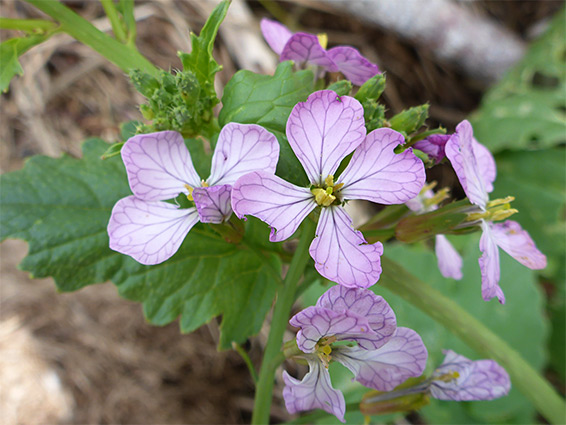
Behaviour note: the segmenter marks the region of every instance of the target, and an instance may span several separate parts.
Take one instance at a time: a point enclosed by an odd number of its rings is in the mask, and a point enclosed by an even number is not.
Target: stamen
[[[314,196],[315,194],[315,201],[316,201],[318,205],[327,207],[331,205],[336,199],[336,197],[331,194],[327,193],[327,191],[323,189],[319,188],[310,189]]]
[[[190,186],[187,184],[184,185],[184,186],[188,191],[189,192],[187,196],[188,200],[193,201],[195,201],[194,200],[192,195],[194,188]]]
[[[429,207],[433,205],[437,205],[449,197],[449,192],[450,192],[449,188],[443,188],[436,193],[430,198],[422,200],[425,207]]]
[[[516,199],[512,196],[506,196],[508,197],[493,200],[488,202],[487,205],[488,208],[500,205],[507,204],[515,200]]]
[[[326,33],[318,33],[317,36],[319,42],[323,49],[326,49],[328,42],[328,37]]]
[[[433,379],[439,381],[446,382],[450,382],[454,380],[459,378],[460,376],[459,372],[455,371],[449,371],[449,372],[438,377],[434,377]]]

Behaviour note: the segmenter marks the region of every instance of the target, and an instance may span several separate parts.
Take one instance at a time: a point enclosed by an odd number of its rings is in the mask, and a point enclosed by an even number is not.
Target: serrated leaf
[[[0,92],[7,92],[11,79],[16,75],[23,75],[23,70],[18,60],[19,57],[32,47],[45,41],[48,37],[47,35],[37,34],[19,38],[13,38],[0,43]]]
[[[222,127],[230,122],[235,122],[247,124],[259,124],[277,136],[281,149],[280,157],[276,174],[289,181],[299,185],[308,185],[308,180],[302,167],[293,152],[285,136],[286,122],[293,107],[299,102],[305,101],[308,96],[312,91],[314,78],[312,72],[308,70],[293,73],[291,61],[280,63],[273,76],[257,74],[246,70],[238,71],[226,85],[222,99],[223,107],[219,115],[219,122]]]
[[[471,118],[476,138],[495,152],[505,149],[546,148],[566,142],[566,102],[564,94],[566,90],[566,65],[564,60],[566,51],[564,22],[566,18],[566,10],[557,13],[546,33],[531,45],[522,61],[508,72],[504,78],[485,95],[480,108]]]
[[[184,70],[190,70],[195,74],[201,86],[206,90],[208,95],[215,96],[214,85],[214,76],[221,68],[219,64],[214,60],[212,54],[214,43],[219,27],[226,15],[230,2],[226,0],[224,0],[215,8],[207,20],[198,37],[193,33],[190,34],[192,51],[188,54],[182,53],[180,56]]]
[[[274,297],[276,282],[273,276],[280,271],[280,262],[275,256],[227,243],[204,225],[199,224],[191,231],[177,254],[165,263],[154,266],[143,266],[132,259],[109,249],[106,228],[112,207],[118,199],[130,195],[124,167],[118,157],[101,162],[100,157],[108,145],[100,140],[90,140],[83,145],[84,158],[79,160],[66,156],[56,159],[40,156],[31,158],[21,170],[1,176],[0,213],[2,220],[0,239],[19,238],[29,242],[29,254],[19,266],[36,277],[53,277],[60,291],[72,291],[95,283],[112,280],[123,296],[143,303],[145,314],[150,322],[161,325],[168,323],[180,316],[181,329],[187,333],[222,313],[220,348],[230,348],[231,341],[243,342],[250,335],[258,332]]]

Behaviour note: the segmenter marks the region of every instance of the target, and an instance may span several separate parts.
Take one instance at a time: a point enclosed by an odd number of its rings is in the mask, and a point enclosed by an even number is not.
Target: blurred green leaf
[[[546,33],[531,45],[522,61],[508,72],[504,78],[485,95],[480,108],[471,118],[476,138],[495,152],[504,149],[545,148],[566,142],[566,34],[565,29],[566,9],[562,9],[553,19]]]
[[[50,36],[46,34],[33,34],[25,37],[8,39],[0,44],[0,92],[8,92],[10,80],[16,75],[23,75],[23,70],[19,62],[18,58],[28,50],[36,45],[40,44]]]
[[[106,228],[114,204],[121,198],[131,194],[122,161],[118,158],[101,161],[100,157],[109,145],[101,140],[89,140],[83,146],[84,158],[79,160],[66,156],[57,159],[40,156],[30,158],[22,170],[5,174],[1,177],[0,214],[2,221],[0,240],[10,237],[26,240],[29,244],[29,253],[19,266],[38,278],[52,276],[60,291],[74,291],[91,284],[113,280],[122,296],[143,303],[145,316],[153,324],[164,325],[180,317],[181,331],[190,332],[218,315],[223,315],[219,348],[230,349],[232,341],[243,342],[251,335],[258,332],[272,303],[277,284],[272,275],[280,273],[280,262],[272,253],[227,243],[207,226],[199,224],[193,228],[179,250],[170,260],[156,266],[144,266],[129,257],[110,250]]]
[[[302,166],[294,154],[285,135],[286,123],[292,108],[299,102],[305,101],[312,90],[314,78],[312,72],[307,70],[294,73],[292,69],[293,65],[289,60],[278,65],[274,76],[256,74],[250,71],[244,70],[238,71],[226,85],[222,99],[223,107],[219,115],[219,122],[222,127],[229,122],[235,122],[247,124],[259,124],[275,135],[279,142],[281,150],[276,174],[288,181],[300,185],[308,185],[308,180]]]

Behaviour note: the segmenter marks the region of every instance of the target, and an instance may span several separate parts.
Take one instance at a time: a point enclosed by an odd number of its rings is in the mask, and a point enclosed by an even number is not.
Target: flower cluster
[[[393,311],[384,299],[369,290],[360,288],[354,289],[337,285],[325,292],[318,300],[315,306],[309,307],[291,318],[290,324],[301,329],[297,333],[297,344],[309,366],[309,371],[300,382],[284,371],[285,387],[283,393],[287,410],[291,413],[318,408],[333,414],[344,422],[345,403],[343,394],[331,386],[328,364],[332,361],[337,361],[349,369],[354,375],[354,379],[367,387],[382,391],[390,391],[410,377],[420,376],[426,365],[427,351],[419,335],[413,330],[396,326],[396,319]],[[350,345],[333,345],[339,341],[349,341],[355,343]]]
[[[261,19],[261,29],[265,39],[271,48],[280,56],[280,61],[292,60],[299,64],[308,64],[320,67],[323,73],[327,71],[332,72],[340,71],[355,85],[362,85],[369,79],[379,73],[378,67],[360,54],[358,50],[350,46],[339,46],[326,50],[321,43],[322,36],[301,32],[293,33],[281,23],[267,19]]]

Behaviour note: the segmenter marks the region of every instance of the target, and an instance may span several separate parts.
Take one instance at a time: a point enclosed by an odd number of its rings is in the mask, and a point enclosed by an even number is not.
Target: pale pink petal
[[[276,54],[280,55],[285,45],[293,34],[288,28],[278,22],[269,19],[263,18],[260,23],[261,30],[264,37],[266,41]]]
[[[445,146],[446,154],[470,202],[479,206],[485,210],[489,198],[488,191],[493,188],[492,184],[495,177],[495,168],[492,155],[480,146],[473,138],[473,130],[470,123],[465,119],[456,127],[456,131],[450,138]]]
[[[491,153],[488,148],[481,144],[474,138],[473,141],[473,150],[484,185],[487,192],[490,193],[494,190],[493,183],[495,181],[497,172],[495,159]]]
[[[308,357],[307,361],[309,365],[309,371],[301,381],[292,377],[284,370],[283,377],[285,384],[283,391],[283,395],[287,410],[292,414],[303,411],[315,409],[322,409],[331,414],[334,414],[340,421],[345,422],[344,418],[345,410],[345,400],[343,394],[339,391],[333,388],[328,371],[317,358]]]
[[[357,49],[349,46],[339,46],[329,49],[327,52],[328,57],[335,63],[341,73],[354,84],[360,86],[364,84],[368,80],[380,72],[378,66],[372,63],[363,56],[360,53]]]
[[[446,356],[441,366],[433,372],[430,390],[432,397],[442,400],[464,401],[485,400],[492,400],[507,395],[511,387],[509,375],[498,363],[492,360],[486,360],[472,361],[450,350],[445,351]],[[454,376],[455,372],[458,376],[450,380],[450,376]]]
[[[172,131],[159,132],[134,136],[127,141],[122,148],[121,155],[126,168],[131,189],[135,196],[142,200],[153,201],[172,199],[182,192],[188,195],[188,190],[184,187],[185,183],[192,187],[200,186],[201,180],[193,166],[189,151],[186,147],[183,138],[179,133]]]
[[[338,346],[333,349],[332,358],[347,367],[355,376],[355,380],[367,387],[382,391],[390,391],[410,377],[417,377],[421,375],[425,368],[428,354],[420,336],[411,329],[400,327],[392,338],[382,347],[376,350],[365,350],[359,347]]]
[[[316,345],[321,338],[334,336],[339,340],[360,340],[362,346],[367,349],[372,349],[374,345],[381,345],[383,338],[371,329],[367,318],[358,315],[349,311],[337,312],[324,308],[311,306],[303,310],[291,318],[289,322],[292,326],[300,328],[296,336],[298,348],[305,353],[311,353],[316,351]]]
[[[361,232],[353,229],[351,219],[341,205],[323,208],[317,225],[316,236],[309,249],[310,255],[314,259],[316,268],[321,275],[329,280],[348,287],[358,288],[356,287],[366,288],[376,283],[381,273],[380,257],[384,251],[381,243],[367,244]]]
[[[325,49],[321,46],[317,36],[312,34],[300,32],[292,35],[285,45],[280,56],[280,61],[292,60],[301,66],[306,63],[322,67],[328,71],[333,72],[339,70],[332,60],[328,57]]]
[[[146,265],[152,265],[161,263],[168,259],[176,253],[188,232],[199,220],[196,208],[180,209],[175,205],[164,202],[157,202],[145,201],[133,196],[129,196],[118,201],[112,211],[110,220],[107,229],[110,240],[109,247],[116,251],[130,256],[140,263]]]
[[[263,170],[274,174],[279,156],[279,144],[275,136],[259,125],[249,124],[228,123],[221,131],[217,143],[212,160],[211,174],[207,181],[210,186],[227,184],[233,185],[238,178],[253,171]]]
[[[322,184],[328,175],[333,175],[343,158],[353,151],[364,140],[366,133],[363,108],[356,99],[346,96],[338,97],[334,91],[324,90],[313,93],[309,96],[306,102],[298,103],[293,109],[287,122],[286,132],[290,145],[303,166],[312,184]]]
[[[369,290],[361,288],[348,288],[341,285],[330,287],[318,300],[316,306],[338,312],[349,311],[367,319],[370,327],[377,335],[379,339],[373,338],[369,341],[362,341],[355,338],[359,345],[367,349],[377,349],[387,342],[391,336],[395,333],[396,327],[396,318],[394,312],[386,301],[380,296]]]
[[[436,235],[435,240],[435,253],[437,258],[439,270],[444,277],[458,280],[462,279],[462,268],[463,262],[460,255],[444,235]]]
[[[224,221],[228,220],[232,213],[231,204],[231,185],[220,185],[208,187],[195,188],[193,192],[193,197],[201,222],[206,223],[221,223]]]
[[[422,140],[421,140],[414,144],[414,148],[421,150],[437,163],[438,163],[444,159],[446,155],[445,152],[445,145],[452,135],[438,134],[433,134]]]
[[[317,205],[312,194],[309,189],[295,186],[272,174],[265,172],[257,171],[246,175],[237,180],[232,189],[232,208],[238,217],[242,218],[246,215],[251,215],[257,217],[271,226],[270,241],[275,242],[287,239],[296,231],[300,224]]]
[[[499,249],[490,228],[489,224],[482,220],[482,235],[480,241],[480,250],[482,254],[478,260],[480,267],[482,279],[482,296],[485,301],[489,301],[492,297],[497,297],[501,304],[505,304],[505,297],[503,292],[499,286],[500,274]]]
[[[519,223],[511,220],[500,223],[491,223],[490,225],[492,236],[498,246],[523,265],[531,269],[537,270],[546,268],[547,263],[546,256],[537,249],[535,244],[528,232],[522,229]]]
[[[350,162],[336,182],[345,183],[340,193],[343,199],[363,199],[382,204],[401,204],[417,196],[425,183],[425,172],[423,163],[414,154],[410,148],[401,153],[397,154],[393,150],[405,140],[401,134],[391,129],[382,128],[373,131],[367,135],[366,139],[356,150]]]

